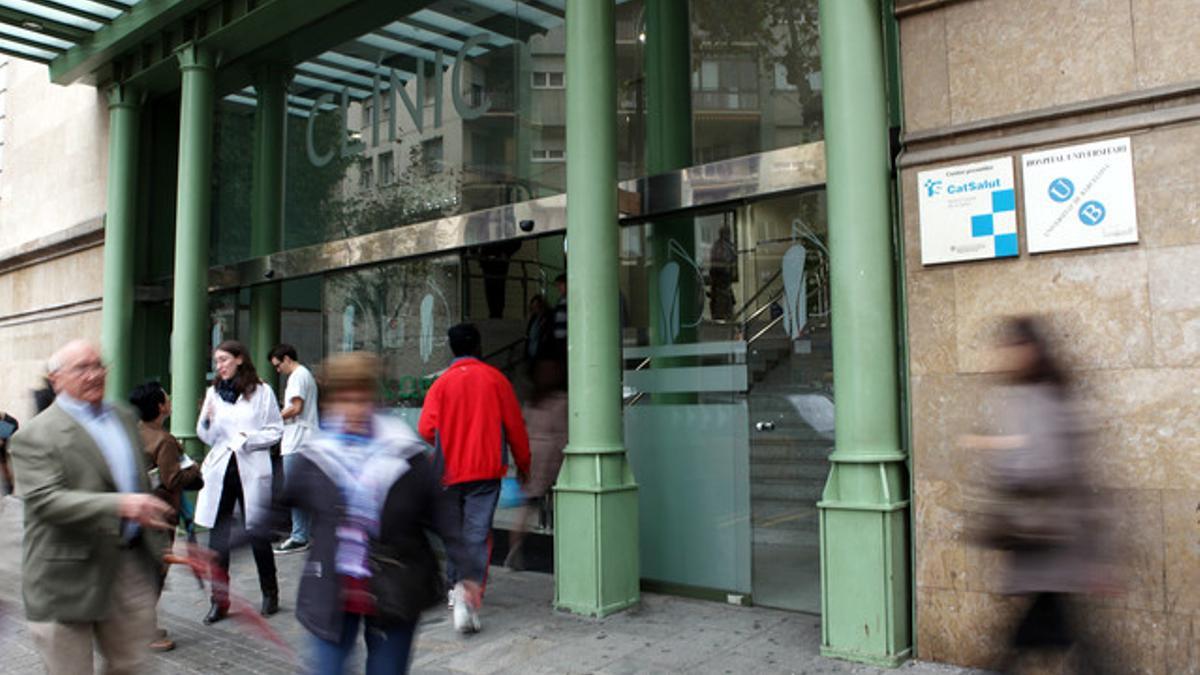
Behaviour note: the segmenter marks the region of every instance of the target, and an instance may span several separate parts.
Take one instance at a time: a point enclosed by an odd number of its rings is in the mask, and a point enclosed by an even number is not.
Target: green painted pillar
[[[832,468],[819,506],[822,566],[823,655],[882,665],[897,665],[911,654],[907,489],[900,435],[892,220],[891,215],[887,96],[879,0],[819,0],[831,274],[836,449],[830,458]]]
[[[616,76],[614,3],[591,0],[568,0],[566,13],[567,147],[567,229],[571,251],[586,251],[587,255],[571,255],[568,270],[569,330],[568,343],[569,391],[569,441],[556,488],[555,605],[561,609],[588,616],[605,616],[636,604],[639,599],[637,488],[623,447],[620,354],[618,336],[618,246],[616,178]]]
[[[215,54],[191,43],[177,51],[182,75],[175,252],[171,362],[173,411],[170,432],[190,446],[194,453],[199,450],[195,427],[206,383],[209,338],[208,279],[210,236],[212,141],[215,91]]]
[[[104,360],[109,364],[106,397],[110,400],[126,400],[132,387],[133,357],[134,261],[137,209],[137,172],[141,93],[126,85],[115,85],[108,92],[110,120],[109,133],[109,160],[105,228],[101,343]]]
[[[285,130],[287,110],[287,89],[289,77],[285,69],[267,66],[255,73],[255,87],[257,96],[251,205],[251,255],[255,257],[269,255],[281,249],[284,212],[285,166]],[[275,371],[270,367],[269,352],[280,341],[281,301],[281,287],[278,282],[252,286],[250,313],[250,353],[261,377],[277,389],[278,382]]]
[[[655,175],[684,168],[692,164],[691,45],[689,3],[685,0],[647,0],[645,8],[645,57],[646,143],[645,158],[647,175]],[[686,325],[696,322],[703,312],[702,285],[695,269],[672,250],[671,242],[693,259],[696,254],[694,220],[690,216],[656,220],[651,224],[649,241],[651,254],[651,263],[647,280],[650,315],[649,333],[652,345],[696,343],[697,329]],[[675,296],[664,296],[660,281],[661,270],[672,261],[680,267]],[[696,402],[695,394],[656,394],[651,397],[655,403],[687,404]],[[664,303],[669,308],[673,303],[678,309],[680,327],[677,335],[672,335],[665,319]],[[650,367],[673,367],[686,365],[695,359],[660,358],[653,360]],[[693,260],[702,267],[703,261]]]

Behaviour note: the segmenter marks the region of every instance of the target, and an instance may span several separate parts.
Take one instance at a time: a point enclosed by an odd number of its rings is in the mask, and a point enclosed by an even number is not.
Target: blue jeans
[[[446,487],[444,494],[445,501],[444,514],[452,528],[458,533],[464,556],[469,562],[469,568],[460,569],[454,563],[451,557],[447,557],[447,575],[452,585],[464,579],[485,582],[491,553],[491,532],[494,514],[500,495],[500,480],[490,480],[454,484]]]
[[[291,515],[292,527],[290,538],[294,541],[301,543],[308,543],[309,539],[309,515],[304,511],[300,509],[292,509]],[[282,457],[283,461],[283,467],[285,478],[289,476],[296,470],[295,467],[299,454],[294,452]]]
[[[415,634],[416,623],[396,625],[387,630],[366,627],[364,633],[367,654],[365,675],[391,675],[408,672],[410,656]],[[342,675],[347,658],[353,650],[363,618],[360,614],[344,614],[341,641],[336,643],[312,636],[312,675]]]

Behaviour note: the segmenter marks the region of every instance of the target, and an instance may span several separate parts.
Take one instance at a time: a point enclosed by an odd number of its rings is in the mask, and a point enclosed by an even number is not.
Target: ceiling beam
[[[92,33],[73,40],[77,45],[51,62],[51,80],[58,84],[70,84],[90,74],[112,60],[135,48],[148,38],[172,23],[206,4],[209,0],[142,0],[107,25]]]

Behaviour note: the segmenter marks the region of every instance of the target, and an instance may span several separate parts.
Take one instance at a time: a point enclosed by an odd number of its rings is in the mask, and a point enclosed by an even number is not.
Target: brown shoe
[[[168,652],[173,650],[176,646],[174,641],[168,638],[162,637],[164,638],[159,638],[151,642],[149,646],[150,650],[154,652]]]

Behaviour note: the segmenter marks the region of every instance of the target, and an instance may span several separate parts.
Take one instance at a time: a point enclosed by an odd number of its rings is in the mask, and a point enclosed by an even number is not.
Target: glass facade
[[[642,576],[653,581],[751,595],[758,604],[818,612],[817,502],[832,448],[832,372],[824,192],[743,201],[729,196],[754,163],[710,163],[822,139],[816,0],[791,3],[691,1],[686,69],[676,73],[691,92],[686,119],[689,188],[709,201],[730,203],[627,224],[620,232],[621,340],[624,347],[625,439],[640,488]],[[565,38],[560,3],[436,2],[293,65],[289,89],[282,244],[285,251],[561,193],[565,190]],[[428,254],[394,262],[337,270],[283,282],[282,340],[297,345],[302,360],[312,363],[333,352],[368,349],[383,356],[385,407],[415,424],[426,390],[451,359],[445,331],[458,321],[474,321],[482,331],[485,359],[508,374],[522,401],[533,391],[525,350],[531,299],[541,295],[550,307],[560,300],[554,279],[566,271],[568,255],[562,233]],[[219,265],[249,258],[256,92],[250,87],[223,97],[216,117],[212,260]],[[618,163],[621,180],[645,176],[651,153],[680,151],[647,137],[662,73],[647,78],[653,36],[643,0],[617,2]],[[211,296],[213,336],[248,338],[250,293],[245,289]],[[511,527],[517,515],[501,510],[496,527]]]
[[[549,195],[565,191],[565,33],[561,3],[432,3],[291,66],[287,135],[284,249],[289,249]],[[688,79],[692,93],[690,117],[673,123],[691,127],[691,164],[700,164],[818,140],[822,138],[816,0],[782,3],[757,0],[735,3],[697,0],[690,2],[691,38],[686,59],[690,69],[673,75]],[[234,262],[248,257],[255,91],[248,87],[223,97],[217,113],[212,262]],[[647,89],[647,20],[644,0],[628,0],[617,5],[618,162],[621,180],[646,175],[646,123],[656,93]]]

